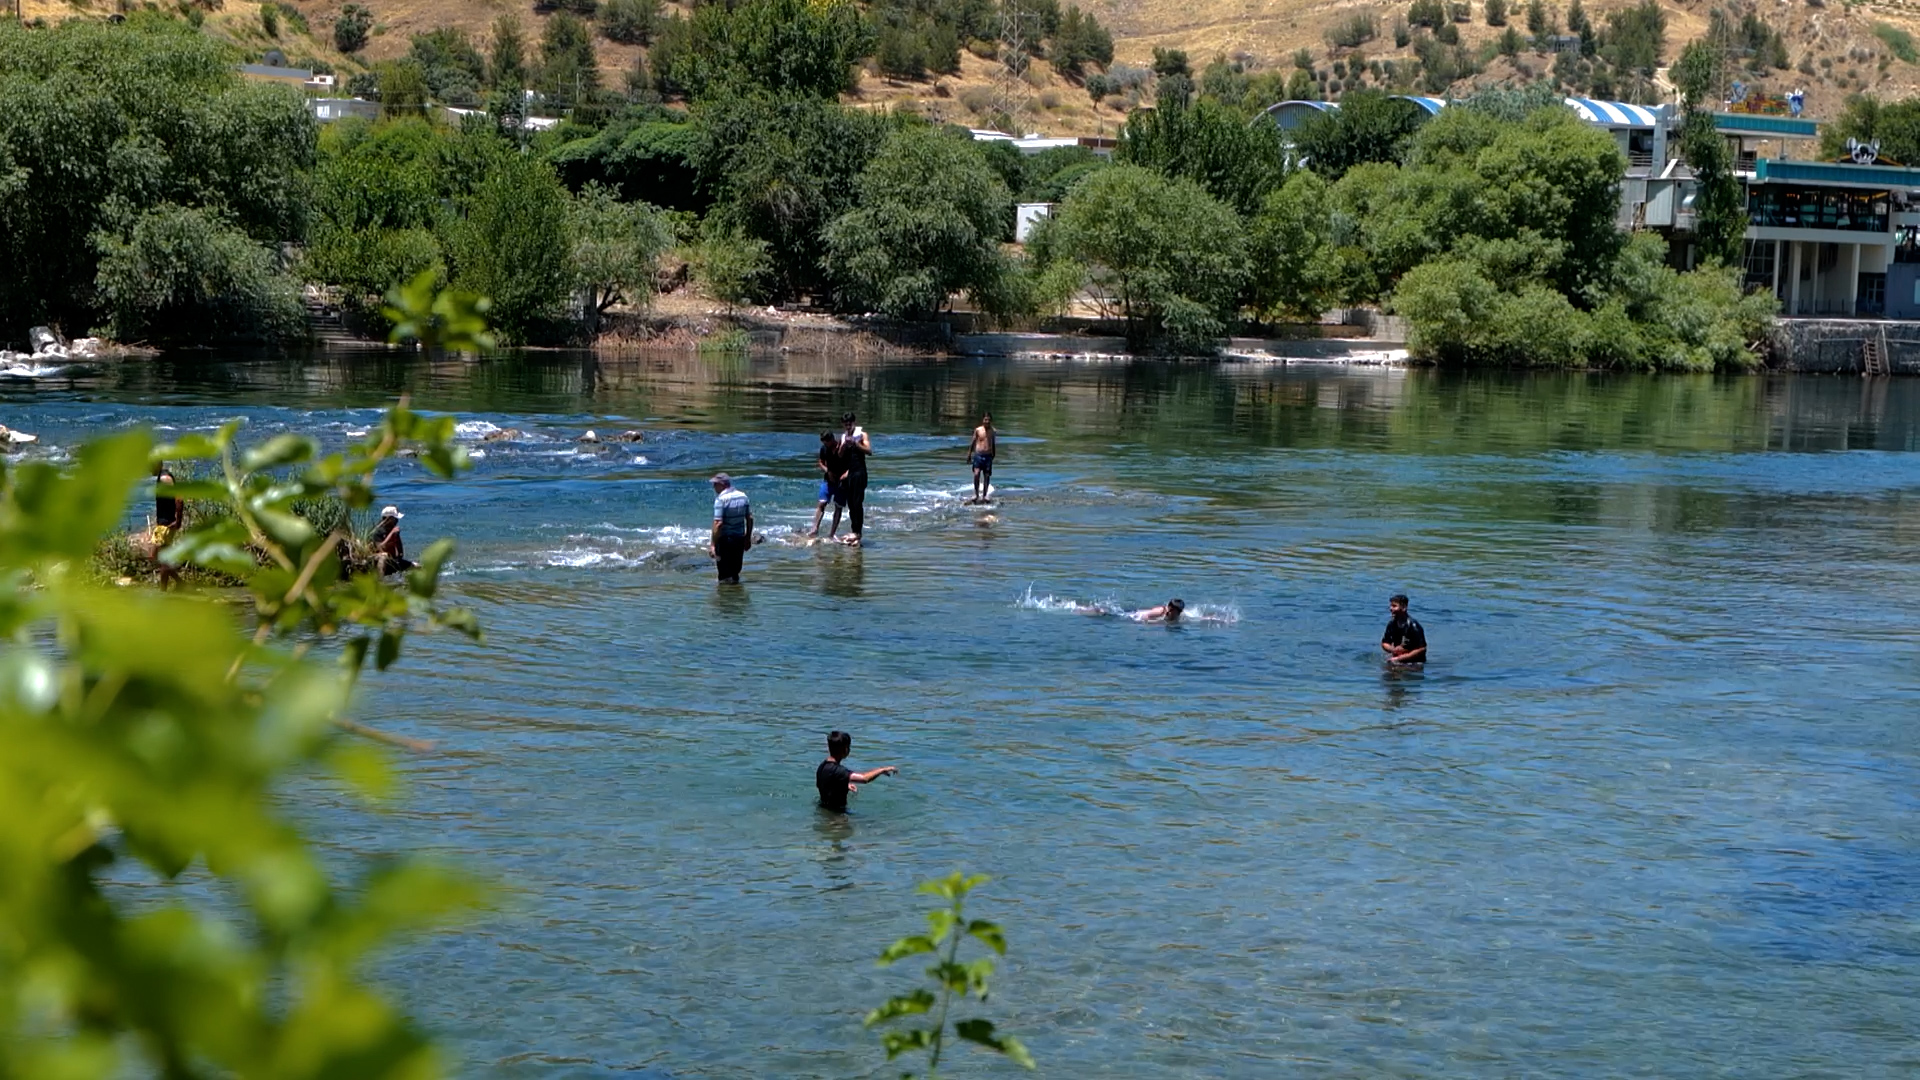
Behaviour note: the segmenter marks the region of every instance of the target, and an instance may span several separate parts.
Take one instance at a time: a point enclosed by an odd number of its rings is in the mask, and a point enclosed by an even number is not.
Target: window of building
[[[1748,188],[1748,209],[1752,224],[1762,226],[1873,232],[1888,231],[1891,200],[1888,192],[1861,191],[1803,187],[1790,185],[1760,184]]]

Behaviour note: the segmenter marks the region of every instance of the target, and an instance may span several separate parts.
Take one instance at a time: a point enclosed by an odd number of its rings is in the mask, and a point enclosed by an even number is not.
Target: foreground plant
[[[969,936],[999,955],[1006,954],[1005,933],[996,922],[965,919],[964,900],[969,892],[991,879],[984,875],[967,876],[959,872],[922,884],[917,891],[940,897],[947,905],[927,913],[928,933],[901,938],[883,951],[878,962],[883,967],[913,955],[932,954],[936,961],[924,970],[938,992],[923,987],[892,998],[868,1014],[864,1021],[868,1027],[933,1013],[931,1026],[898,1028],[883,1033],[882,1042],[890,1062],[906,1052],[924,1051],[928,1056],[926,1078],[936,1078],[947,1043],[948,1020],[956,998],[986,1000],[994,960],[985,956],[963,963],[959,959],[960,945]],[[984,1018],[955,1021],[952,1028],[954,1036],[998,1053],[1027,1068],[1035,1068],[1034,1059],[1016,1037],[995,1035],[995,1025]],[[903,1080],[915,1074],[903,1073]]]
[[[322,458],[311,440],[287,435],[241,450],[234,425],[157,450],[143,432],[86,445],[68,470],[44,462],[0,469],[0,1078],[229,1077],[293,1080],[341,1077],[417,1080],[442,1074],[426,1035],[372,989],[361,969],[372,952],[398,932],[438,923],[478,900],[478,888],[463,876],[415,859],[380,861],[347,887],[336,886],[285,807],[278,788],[288,774],[330,773],[372,801],[390,790],[389,765],[373,741],[344,737],[353,683],[370,655],[382,669],[396,660],[408,627],[425,622],[480,636],[472,615],[436,601],[438,573],[452,546],[432,544],[417,570],[396,581],[340,575],[338,534],[322,533],[293,511],[296,501],[332,496],[357,509],[372,504],[374,468],[406,446],[437,474],[449,477],[465,464],[447,420],[425,418],[396,407],[363,446]],[[177,485],[177,495],[227,504],[164,549],[166,562],[217,569],[244,580],[255,614],[248,634],[223,598],[100,586],[87,558],[122,518],[131,493],[161,457],[217,461],[219,477]],[[316,640],[344,637],[341,667],[318,666],[305,656]]]

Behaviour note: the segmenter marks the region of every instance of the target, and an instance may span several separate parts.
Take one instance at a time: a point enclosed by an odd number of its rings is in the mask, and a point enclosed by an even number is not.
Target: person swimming
[[[1126,613],[1126,617],[1141,623],[1162,622],[1170,625],[1180,623],[1185,609],[1185,602],[1178,598],[1172,598],[1162,605],[1137,611]]]
[[[1162,605],[1131,611],[1103,605],[1075,605],[1072,610],[1082,614],[1097,616],[1115,616],[1142,623],[1159,623],[1169,625],[1179,625],[1185,622],[1219,622],[1224,623],[1232,621],[1229,617],[1202,613],[1188,614],[1186,602],[1179,598],[1172,598]]]

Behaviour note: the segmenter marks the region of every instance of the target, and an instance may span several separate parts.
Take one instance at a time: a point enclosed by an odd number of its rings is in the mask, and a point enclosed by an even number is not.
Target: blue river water
[[[403,947],[382,978],[444,1040],[459,1075],[487,1078],[891,1076],[863,1012],[915,983],[917,965],[876,968],[879,949],[920,925],[915,883],[960,867],[994,875],[974,905],[1006,926],[1011,947],[983,1013],[1026,1041],[1048,1076],[1910,1076],[1920,1073],[1920,627],[1920,383],[1849,379],[1479,375],[1220,364],[544,356],[438,363],[389,357],[189,358],[0,383],[0,422],[42,435],[41,454],[135,423],[180,432],[245,415],[251,437],[295,429],[340,444],[398,395],[458,416],[477,468],[446,484],[401,461],[381,476],[413,548],[444,534],[461,544],[448,586],[488,627],[486,647],[426,636],[364,693],[363,719],[436,745],[407,761],[405,798],[371,813],[321,788],[297,793],[317,838],[342,861],[401,848],[430,849],[500,883],[499,911]],[[813,514],[816,436],[851,408],[874,437],[865,549],[798,543]],[[716,469],[749,493],[763,534],[739,588],[717,588],[703,548]],[[837,819],[815,808],[811,774],[831,727],[854,734],[853,768],[899,764]],[[1408,592],[1433,648],[1425,671],[1384,670],[1376,644],[1394,591]],[[994,507],[966,507],[965,431],[988,408],[1003,431]],[[1175,595],[1213,619],[1173,629],[1075,613],[1076,604],[1146,607]],[[983,1055],[960,1056],[953,1076],[1019,1073]],[[576,444],[585,429],[644,432],[639,443]]]

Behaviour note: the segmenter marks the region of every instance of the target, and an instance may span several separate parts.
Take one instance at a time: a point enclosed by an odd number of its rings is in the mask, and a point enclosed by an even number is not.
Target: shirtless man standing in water
[[[969,459],[973,472],[974,497],[972,502],[976,504],[987,503],[990,493],[994,458],[997,448],[997,432],[993,426],[991,414],[985,413],[979,426],[974,429],[969,452]]]

